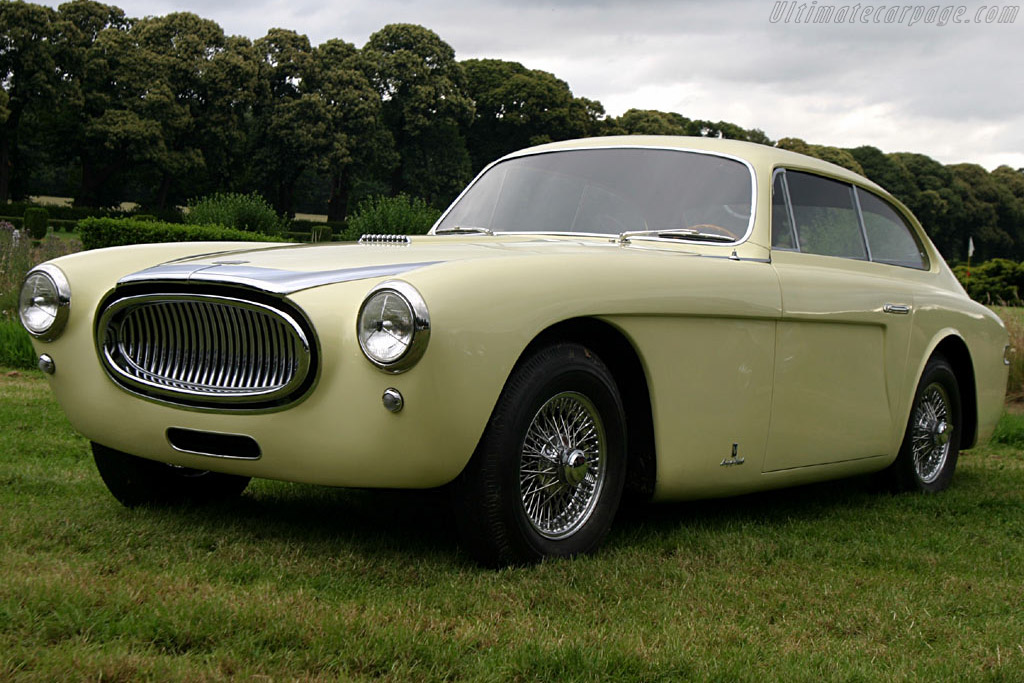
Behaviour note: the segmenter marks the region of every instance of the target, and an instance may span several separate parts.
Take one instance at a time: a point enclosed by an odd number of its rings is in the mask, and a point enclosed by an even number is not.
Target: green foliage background
[[[390,24],[373,33],[362,48],[337,38],[315,46],[301,33],[278,27],[256,40],[226,35],[218,23],[184,11],[135,19],[116,6],[78,0],[54,8],[18,1],[0,0],[0,201],[35,195],[72,196],[77,207],[112,207],[127,199],[143,204],[143,213],[174,221],[175,207],[216,192],[263,196],[278,214],[326,213],[335,235],[343,233],[342,223],[365,197],[407,194],[442,209],[482,166],[505,153],[533,144],[579,137],[626,134],[711,136],[751,141],[806,153],[860,172],[889,190],[915,213],[947,260],[964,261],[968,237],[973,238],[978,261],[996,257],[1024,260],[1024,171],[1003,166],[991,172],[975,164],[944,165],[924,155],[907,152],[887,153],[870,146],[844,149],[787,136],[774,142],[763,131],[726,122],[692,119],[680,113],[632,109],[617,117],[607,116],[600,102],[577,95],[557,75],[499,59],[458,60],[453,49],[435,32],[416,24]],[[21,217],[22,211],[12,207],[0,215]]]
[[[278,215],[266,200],[258,194],[254,192],[247,195],[236,193],[216,193],[198,200],[190,206],[185,215],[185,222],[191,225],[202,226],[220,226],[242,231],[271,235],[280,233],[284,226]]]
[[[146,243],[204,241],[243,241],[256,242],[279,241],[277,237],[223,227],[216,225],[181,225],[148,220],[101,218],[91,218],[79,221],[79,230],[83,247],[89,249]]]
[[[439,218],[441,211],[428,205],[425,200],[401,194],[395,197],[374,197],[363,200],[348,221],[349,229],[345,236],[350,239],[357,239],[364,234],[425,234]]]

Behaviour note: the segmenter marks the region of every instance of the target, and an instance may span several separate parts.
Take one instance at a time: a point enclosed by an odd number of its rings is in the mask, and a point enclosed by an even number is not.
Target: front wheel
[[[927,492],[938,492],[948,487],[954,474],[958,458],[962,428],[962,413],[959,386],[952,368],[943,357],[935,357],[928,362],[919,383],[901,449],[893,465],[885,471],[889,484],[899,489]]]
[[[571,556],[594,551],[609,531],[621,498],[626,467],[624,411],[614,378],[601,360],[590,349],[574,343],[558,343],[541,350],[517,366],[504,388],[476,452],[455,486],[457,519],[464,544],[478,561],[493,566],[530,563],[548,556]]]
[[[96,443],[91,443],[95,462],[102,479],[113,496],[127,508],[146,504],[171,505],[186,502],[207,504],[239,497],[251,479],[246,477],[175,466],[130,455]]]

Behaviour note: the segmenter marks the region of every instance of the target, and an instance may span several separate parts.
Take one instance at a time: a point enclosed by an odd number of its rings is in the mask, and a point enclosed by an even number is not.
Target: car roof
[[[757,143],[719,138],[652,135],[594,137],[554,142],[524,149],[507,155],[505,159],[539,153],[590,148],[643,148],[691,150],[721,154],[745,160],[755,167],[769,168],[782,167],[821,173],[839,179],[846,180],[877,191],[891,198],[886,190],[860,174],[832,163],[802,154]]]

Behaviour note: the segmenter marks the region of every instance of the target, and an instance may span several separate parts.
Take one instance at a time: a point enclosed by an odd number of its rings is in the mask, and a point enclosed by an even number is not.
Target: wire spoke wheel
[[[538,534],[549,539],[558,539],[571,535],[587,522],[601,493],[606,474],[605,439],[604,427],[598,410],[586,396],[576,392],[563,392],[554,396],[541,406],[529,426],[522,444],[519,475],[521,501],[527,518]]]
[[[479,562],[491,566],[532,563],[548,557],[572,557],[594,552],[610,530],[622,495],[627,470],[625,413],[614,376],[596,353],[576,342],[559,342],[540,348],[520,362],[508,379],[476,451],[454,487],[456,518],[463,543]]]
[[[951,365],[943,356],[937,355],[928,361],[918,382],[900,450],[892,464],[878,475],[879,481],[893,490],[915,491],[927,493],[935,493],[946,489],[954,476],[964,429],[962,405],[958,381]]]
[[[935,481],[942,471],[950,451],[950,440],[955,426],[952,420],[950,398],[944,386],[938,382],[933,382],[926,387],[915,410],[912,426],[912,449],[914,469],[922,482],[927,484]]]

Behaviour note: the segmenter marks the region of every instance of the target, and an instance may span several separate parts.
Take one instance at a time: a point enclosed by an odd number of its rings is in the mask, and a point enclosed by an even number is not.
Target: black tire
[[[958,458],[962,431],[962,407],[958,383],[951,366],[942,356],[936,356],[929,360],[919,381],[904,438],[897,459],[883,474],[885,483],[897,490],[932,493],[944,490],[949,486],[955,471]]]
[[[172,505],[186,502],[207,504],[236,498],[244,491],[250,481],[249,477],[179,467],[130,455],[92,442],[94,459],[101,477],[112,495],[127,508],[150,504],[159,505]]]
[[[464,547],[481,563],[490,566],[533,563],[545,557],[575,556],[595,551],[608,532],[620,503],[626,470],[626,419],[614,377],[595,353],[576,343],[558,343],[542,349],[517,365],[506,384],[473,457],[453,487],[458,527]]]

